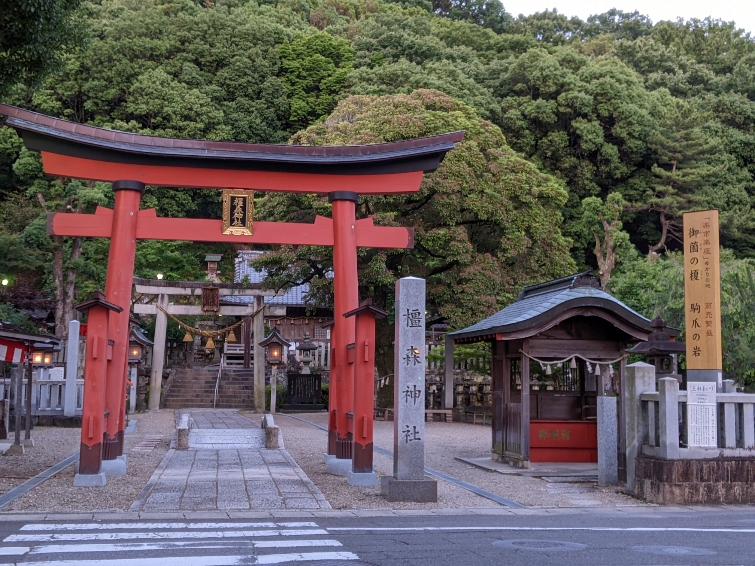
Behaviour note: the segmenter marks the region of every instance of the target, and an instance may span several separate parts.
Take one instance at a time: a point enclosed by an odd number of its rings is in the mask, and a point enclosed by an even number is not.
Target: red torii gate
[[[98,208],[92,215],[50,213],[47,228],[50,235],[111,238],[104,301],[123,310],[111,309],[102,343],[111,343],[105,374],[98,363],[86,371],[83,422],[100,424],[93,429],[105,431],[102,439],[89,437],[82,426],[80,474],[99,474],[102,460],[113,460],[123,453],[129,315],[136,239],[148,239],[332,246],[334,270],[334,326],[332,336],[328,453],[340,459],[352,458],[352,438],[347,415],[354,407],[356,396],[372,400],[373,388],[354,391],[354,365],[348,358],[347,345],[355,343],[355,320],[343,315],[358,308],[357,247],[413,248],[413,229],[374,226],[371,219],[355,220],[358,195],[382,195],[418,192],[423,175],[436,169],[448,151],[463,139],[464,131],[405,141],[363,146],[287,146],[158,138],[86,126],[0,104],[0,114],[7,116],[6,124],[20,133],[27,149],[41,153],[45,174],[113,183],[115,209]],[[138,210],[146,184],[187,188],[238,189],[327,194],[332,205],[332,219],[317,216],[314,224],[255,222],[253,235],[222,235],[222,220],[158,218],[154,210]],[[105,413],[86,404],[87,385],[101,387],[105,381]],[[374,359],[374,337],[370,342]]]

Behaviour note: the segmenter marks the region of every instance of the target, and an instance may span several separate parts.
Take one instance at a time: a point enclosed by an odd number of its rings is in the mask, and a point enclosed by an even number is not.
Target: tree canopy
[[[466,128],[468,136],[424,182],[420,195],[361,199],[359,211],[381,223],[415,227],[418,246],[412,251],[366,252],[359,258],[362,289],[387,305],[394,279],[408,272],[427,277],[433,311],[460,326],[510,302],[520,286],[588,267],[598,268],[608,287],[627,278],[629,266],[665,266],[680,248],[678,226],[684,211],[712,207],[721,211],[721,241],[733,263],[755,258],[755,40],[733,23],[712,19],[653,22],[640,13],[612,10],[581,21],[550,10],[525,17],[507,13],[498,0],[29,0],[4,7],[0,19],[0,97],[6,102],[76,122],[159,136],[264,143],[334,144],[379,142]],[[102,284],[107,251],[103,241],[51,240],[44,232],[44,210],[64,210],[73,215],[113,201],[108,185],[43,176],[38,156],[28,153],[13,130],[0,126],[0,274],[12,278],[1,302],[31,312],[31,305],[53,305],[61,312]],[[231,263],[235,250],[227,245],[145,242],[138,245],[137,274],[151,276],[159,269],[177,277],[200,277],[203,253],[215,250]],[[329,250],[277,248],[267,261],[274,287],[310,279],[313,301],[329,301]],[[166,217],[219,217],[219,192],[148,186],[142,203]],[[327,202],[309,195],[256,195],[262,217],[306,220],[330,212]],[[224,278],[233,276],[230,263],[222,269]]]

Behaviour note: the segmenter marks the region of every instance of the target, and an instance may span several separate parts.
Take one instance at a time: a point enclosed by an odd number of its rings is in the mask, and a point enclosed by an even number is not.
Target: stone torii
[[[373,390],[354,391],[354,370],[346,348],[355,341],[355,320],[343,315],[359,307],[356,247],[413,248],[413,229],[374,226],[371,218],[356,221],[356,206],[359,195],[384,195],[419,192],[424,173],[436,170],[446,153],[465,137],[463,131],[397,142],[360,146],[288,146],[160,138],[110,130],[78,124],[0,104],[0,115],[7,115],[6,124],[19,132],[27,149],[41,153],[45,174],[112,183],[115,199],[114,210],[99,208],[93,215],[52,213],[48,216],[48,231],[51,235],[111,238],[104,300],[123,309],[110,314],[106,339],[114,341],[105,376],[87,373],[84,379],[105,380],[106,418],[102,446],[102,460],[112,460],[123,454],[129,309],[137,239],[152,239],[224,242],[244,244],[279,244],[333,246],[334,324],[332,338],[328,452],[338,460],[352,460],[352,438],[347,415],[355,405],[355,395],[373,397]],[[232,189],[327,194],[332,206],[332,218],[316,217],[314,224],[255,222],[252,234],[224,234],[222,220],[159,218],[154,210],[139,210],[142,195],[146,184],[161,186],[210,189]],[[86,473],[98,473],[99,463],[90,463]],[[83,416],[103,421],[103,414]]]
[[[275,291],[262,289],[259,284],[217,283],[158,280],[152,280],[133,277],[135,292],[143,296],[156,295],[156,303],[136,302],[133,306],[134,314],[156,315],[150,387],[153,392],[161,387],[165,356],[165,345],[167,330],[167,315],[201,316],[205,314],[201,305],[175,304],[170,302],[170,298],[176,296],[202,296],[202,289],[210,286],[218,288],[218,292],[221,297],[237,296],[254,297],[254,302],[249,304],[221,305],[216,313],[220,316],[253,316],[252,325],[255,333],[254,360],[264,360],[264,355],[256,337],[264,334],[264,316],[285,316],[285,307],[278,307],[271,305],[263,306],[263,297],[276,295]],[[264,396],[265,384],[264,363],[254,363],[254,402],[256,407],[264,406]],[[149,410],[159,410],[160,396],[150,396]],[[244,332],[244,341],[248,338],[248,334]]]

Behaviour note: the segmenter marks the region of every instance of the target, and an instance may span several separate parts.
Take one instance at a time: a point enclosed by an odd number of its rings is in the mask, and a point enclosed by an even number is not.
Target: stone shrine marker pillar
[[[388,501],[437,502],[437,484],[435,480],[425,478],[424,468],[425,364],[425,280],[413,277],[405,277],[396,282],[395,319],[394,367],[394,476],[381,478],[381,493]]]

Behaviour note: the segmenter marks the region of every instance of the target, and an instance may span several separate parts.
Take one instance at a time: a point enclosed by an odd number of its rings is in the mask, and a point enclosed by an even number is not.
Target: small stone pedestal
[[[373,487],[378,485],[378,478],[376,472],[356,473],[350,470],[347,474],[347,481],[350,485],[354,486]]]
[[[119,456],[113,460],[102,460],[101,464],[100,473],[102,473],[108,477],[122,477],[126,475],[127,471],[126,460],[126,456]]]
[[[346,477],[352,470],[352,459],[335,458],[337,457],[332,456],[326,460],[326,469],[327,473]]]
[[[25,452],[23,444],[12,444],[7,450],[5,453],[7,455],[24,455]]]
[[[420,503],[433,502],[437,502],[437,481],[428,479],[418,480],[401,480],[384,475],[381,479],[381,494],[388,502],[415,502]]]

